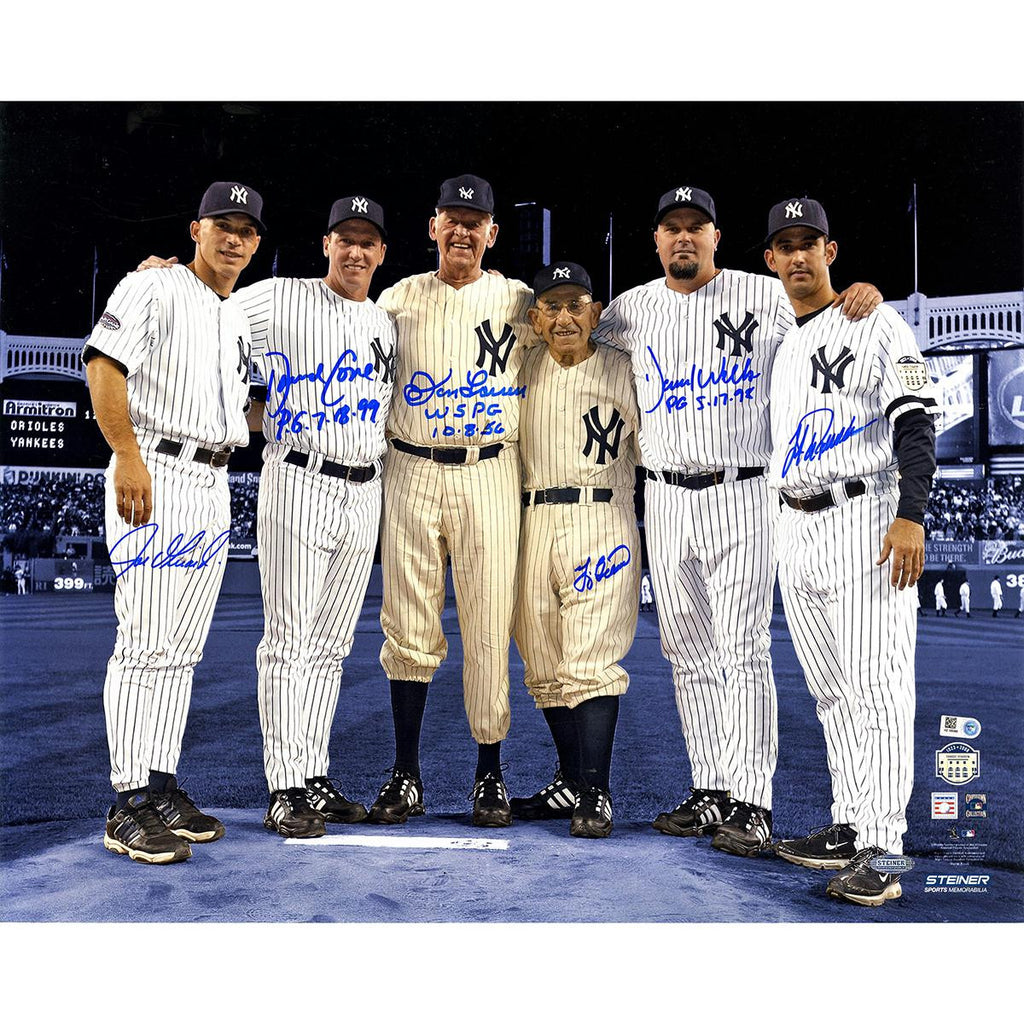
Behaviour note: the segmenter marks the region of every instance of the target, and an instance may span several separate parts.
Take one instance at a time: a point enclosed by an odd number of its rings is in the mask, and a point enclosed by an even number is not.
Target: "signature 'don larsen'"
[[[117,578],[132,568],[148,566],[153,569],[170,568],[201,569],[211,564],[221,552],[225,552],[230,539],[230,529],[225,530],[206,543],[206,530],[201,530],[186,540],[183,533],[176,534],[162,550],[155,546],[160,526],[155,523],[149,523],[129,531],[112,546],[109,552],[111,564]],[[115,557],[118,553],[122,556],[133,547],[132,538],[143,538],[142,546],[133,557]]]
[[[630,564],[631,554],[628,547],[624,544],[620,544],[607,554],[599,557],[591,569],[592,558],[588,557],[584,563],[575,568],[574,588],[581,593],[593,589],[596,582],[612,577]]]

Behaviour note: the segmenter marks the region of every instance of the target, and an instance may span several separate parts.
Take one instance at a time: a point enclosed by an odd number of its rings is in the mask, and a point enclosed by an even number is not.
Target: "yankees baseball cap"
[[[821,204],[811,198],[804,197],[785,200],[773,206],[769,214],[767,234],[764,245],[770,247],[772,239],[776,233],[790,227],[806,226],[814,229],[827,236],[829,232],[828,220]]]
[[[241,213],[249,215],[256,223],[261,232],[266,232],[266,226],[261,219],[263,200],[257,191],[238,182],[219,181],[211,184],[202,197],[197,218],[213,217],[231,213]]]
[[[361,219],[372,223],[379,231],[383,240],[387,237],[384,225],[384,215],[382,207],[373,200],[363,196],[350,196],[336,200],[331,208],[327,230],[328,235],[339,223],[353,219]]]
[[[447,179],[442,183],[439,197],[436,204],[437,209],[448,207],[466,207],[494,215],[494,199],[492,187],[487,181],[479,177],[469,174]]]
[[[654,223],[655,230],[665,215],[672,210],[682,207],[690,207],[705,213],[713,223],[718,223],[714,201],[710,194],[698,188],[691,186],[680,186],[663,194],[659,201],[658,211]]]
[[[535,297],[539,297],[544,292],[561,285],[578,285],[583,288],[589,293],[593,291],[590,277],[585,269],[579,264],[567,261],[560,261],[542,267],[536,274],[533,280],[533,290]]]

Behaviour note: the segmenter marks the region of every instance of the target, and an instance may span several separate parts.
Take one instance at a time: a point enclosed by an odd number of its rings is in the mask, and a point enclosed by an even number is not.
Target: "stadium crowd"
[[[924,517],[925,536],[930,539],[959,540],[1024,540],[1024,476],[992,477],[979,487],[966,482],[935,481]]]

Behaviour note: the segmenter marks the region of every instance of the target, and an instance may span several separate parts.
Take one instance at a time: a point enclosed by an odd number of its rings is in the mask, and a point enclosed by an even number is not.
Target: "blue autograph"
[[[574,569],[576,576],[574,580],[574,588],[581,593],[593,589],[596,582],[612,577],[630,564],[631,556],[629,549],[625,544],[620,544],[606,555],[599,556],[591,574],[591,557],[587,558],[585,562]],[[623,557],[620,553],[624,553],[624,560],[616,561],[616,556]]]
[[[489,376],[486,370],[466,371],[466,384],[455,387],[446,387],[453,375],[451,368],[447,375],[438,382],[426,371],[419,370],[413,372],[408,383],[403,387],[403,396],[409,407],[416,407],[424,404],[434,398],[524,397],[526,393],[526,386],[509,386],[497,388],[487,386],[486,382]]]
[[[109,550],[111,566],[115,571],[115,579],[132,568],[148,565],[152,569],[165,568],[202,569],[209,565],[213,560],[227,545],[230,539],[230,529],[224,531],[212,539],[205,549],[200,549],[206,537],[206,530],[199,531],[186,541],[183,533],[177,534],[163,550],[151,550],[159,529],[158,524],[151,522],[130,531],[117,541]],[[135,535],[143,535],[143,531],[149,531],[149,535],[135,556],[128,558],[114,558],[115,553],[119,547]]]
[[[790,447],[786,455],[780,476],[785,477],[792,465],[819,459],[827,452],[865,430],[875,422],[877,418],[859,427],[855,425],[857,417],[851,416],[849,424],[837,432],[833,432],[835,417],[833,411],[827,408],[813,409],[801,417],[790,440]],[[817,423],[812,419],[819,414],[824,415]]]
[[[331,388],[337,384],[350,383],[359,379],[374,380],[374,368],[372,362],[361,365],[346,365],[347,362],[354,362],[358,359],[357,352],[347,349],[341,353],[331,369],[325,373],[324,363],[320,363],[312,373],[292,374],[290,361],[284,353],[277,351],[266,352],[268,362],[274,357],[279,357],[283,364],[281,368],[271,366],[267,379],[268,411],[272,416],[287,403],[292,385],[304,381],[321,383],[320,402],[325,407],[335,406],[343,400],[344,395],[331,395]],[[269,408],[271,394],[278,399],[273,409]]]
[[[723,356],[718,370],[707,370],[698,367],[696,363],[691,364],[689,375],[671,380],[666,377],[652,349],[648,345],[647,350],[658,374],[660,391],[657,402],[644,413],[654,412],[664,401],[666,412],[672,412],[688,405],[688,396],[669,393],[684,389],[701,390],[714,386],[733,386],[750,384],[760,377],[761,373],[752,369],[752,360],[748,357],[742,365],[735,363],[729,364]],[[732,397],[739,401],[753,399],[753,387],[738,387]],[[714,401],[708,398],[708,404],[726,404],[730,396],[726,392],[715,397]],[[702,395],[698,407],[702,410],[705,406]],[[650,373],[645,376],[650,381]]]

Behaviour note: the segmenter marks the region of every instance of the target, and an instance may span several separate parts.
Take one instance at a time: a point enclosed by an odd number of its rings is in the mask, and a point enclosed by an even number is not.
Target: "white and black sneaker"
[[[400,769],[393,769],[391,777],[380,790],[365,819],[368,823],[389,824],[404,824],[410,816],[423,815],[425,811],[423,800],[423,784],[419,777]]]
[[[480,827],[504,827],[512,825],[512,813],[503,779],[493,772],[489,772],[476,781],[469,797],[473,800],[472,825]]]
[[[218,819],[199,810],[183,790],[175,788],[169,791],[149,794],[154,807],[168,829],[176,835],[192,842],[200,843],[213,842],[224,836],[225,832],[224,826]]]
[[[803,838],[778,841],[773,848],[776,855],[792,863],[814,869],[827,869],[836,870],[846,867],[856,852],[856,831],[850,824],[836,823],[815,830]]]
[[[512,798],[510,804],[513,815],[521,820],[547,820],[572,818],[579,792],[575,784],[562,777],[561,771],[557,770],[553,780],[532,796],[524,798]]]
[[[105,848],[117,854],[126,854],[134,861],[152,864],[163,864],[187,860],[191,855],[191,847],[187,841],[169,830],[157,812],[147,792],[132,797],[120,811],[111,806],[108,814],[103,841]]]
[[[755,856],[770,845],[771,838],[772,816],[771,811],[746,802],[733,801],[725,819],[715,832],[711,845],[715,849],[741,856]]]
[[[714,833],[725,817],[730,805],[729,791],[711,790],[691,787],[691,795],[671,811],[660,813],[652,823],[654,828],[666,834],[681,837],[691,837]]]
[[[341,824],[348,824],[360,822],[366,818],[367,812],[364,805],[348,800],[327,776],[306,779],[306,796],[311,808],[323,816],[326,822]]]
[[[272,792],[268,809],[264,821],[264,827],[274,831],[286,838],[314,838],[326,835],[324,817],[309,806],[305,788],[296,787]]]
[[[826,887],[826,894],[865,906],[882,906],[886,900],[899,898],[902,894],[900,882],[901,875],[890,872],[880,872],[871,866],[873,858],[885,856],[885,851],[878,847],[869,847],[857,852],[846,867],[831,878]]]
[[[572,816],[570,834],[575,837],[590,838],[605,838],[610,835],[613,825],[611,793],[593,786],[581,792]]]

